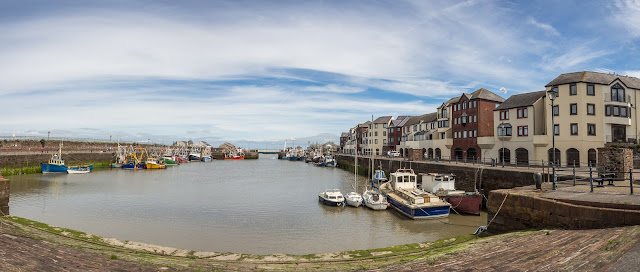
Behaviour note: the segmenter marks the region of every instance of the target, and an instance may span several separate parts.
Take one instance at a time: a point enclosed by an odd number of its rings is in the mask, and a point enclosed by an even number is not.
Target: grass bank
[[[475,241],[485,239],[470,235],[466,235],[430,242],[408,244],[368,250],[359,250],[303,255],[275,254],[271,255],[261,255],[215,252],[199,252],[106,238],[70,229],[53,226],[43,223],[19,217],[9,216],[0,219],[0,221],[15,226],[18,231],[38,241],[42,240],[52,243],[60,244],[99,254],[105,258],[115,260],[123,260],[139,264],[169,267],[179,270],[192,270],[219,268],[226,270],[260,270],[264,269],[305,270],[361,270],[385,268],[396,264],[422,260],[427,260],[435,262],[469,246]]]

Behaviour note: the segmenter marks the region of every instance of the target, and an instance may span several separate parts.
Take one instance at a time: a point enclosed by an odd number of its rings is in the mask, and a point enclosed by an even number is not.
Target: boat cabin
[[[64,166],[65,163],[63,159],[58,158],[55,156],[49,160],[49,164],[54,165]]]
[[[417,177],[412,169],[399,169],[395,172],[390,174],[390,182],[393,190],[403,189],[410,190],[417,188]]]
[[[455,182],[456,176],[453,174],[426,173],[421,173],[421,188],[425,191],[433,193],[444,190],[445,191],[455,191]]]
[[[379,181],[386,181],[387,179],[385,174],[383,170],[375,170],[374,179],[374,180]]]
[[[333,201],[341,202],[345,199],[344,198],[342,194],[339,190],[340,189],[335,189],[331,190],[328,190],[322,193],[322,197],[325,199]]]

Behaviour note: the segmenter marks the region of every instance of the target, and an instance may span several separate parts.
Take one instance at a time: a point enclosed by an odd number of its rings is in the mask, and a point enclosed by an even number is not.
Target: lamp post
[[[504,145],[504,139],[506,135],[506,131],[504,125],[504,121],[501,121],[501,127],[502,135],[501,139],[502,145],[502,167],[503,169],[505,165],[504,164],[505,159],[504,152],[505,152]]]
[[[554,113],[555,108],[554,101],[557,98],[558,92],[556,87],[552,87],[547,93],[551,101],[552,111],[552,153],[553,151],[552,160],[553,158],[552,167],[552,190],[555,190],[557,181],[556,168],[555,164],[556,162],[555,135],[555,123],[554,119],[555,111]]]

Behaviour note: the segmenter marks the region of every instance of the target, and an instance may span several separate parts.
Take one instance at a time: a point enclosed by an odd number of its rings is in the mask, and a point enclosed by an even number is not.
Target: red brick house
[[[452,104],[452,127],[453,145],[451,149],[451,158],[459,160],[477,160],[482,158],[483,137],[493,143],[494,131],[493,111],[499,105],[506,100],[505,99],[488,90],[481,88],[470,94],[464,93],[456,103]],[[490,148],[489,146],[484,148]]]

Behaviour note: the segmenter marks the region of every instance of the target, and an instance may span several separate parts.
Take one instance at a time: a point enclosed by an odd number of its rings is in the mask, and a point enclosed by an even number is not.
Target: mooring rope
[[[492,222],[496,217],[500,211],[507,198],[509,194],[509,192],[506,193],[508,194],[506,194],[504,199],[503,200],[496,213],[487,225],[487,229],[491,224]]]

